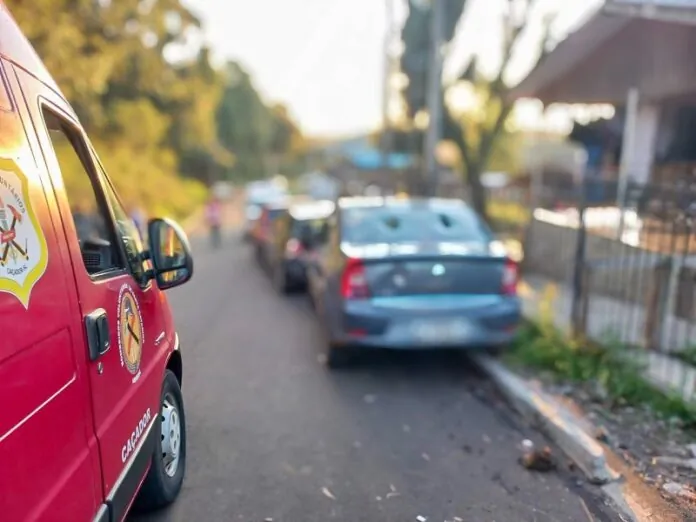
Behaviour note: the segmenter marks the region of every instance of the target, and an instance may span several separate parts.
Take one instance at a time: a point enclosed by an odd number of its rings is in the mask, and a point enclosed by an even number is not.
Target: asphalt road
[[[350,371],[330,373],[318,361],[323,341],[311,311],[302,297],[280,298],[254,263],[250,250],[230,236],[221,250],[212,252],[205,243],[197,242],[195,276],[188,285],[170,292],[184,351],[184,389],[188,430],[188,471],[181,497],[170,510],[133,518],[131,522],[211,522],[215,521],[274,522],[373,522],[444,521],[492,522],[617,520],[592,489],[567,470],[535,474],[518,465],[519,443],[528,436],[543,444],[542,438],[527,429],[503,403],[489,383],[461,358],[437,353],[375,354]]]

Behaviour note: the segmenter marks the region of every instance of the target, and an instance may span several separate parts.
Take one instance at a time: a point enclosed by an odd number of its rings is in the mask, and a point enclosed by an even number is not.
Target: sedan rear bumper
[[[358,347],[405,350],[412,349],[461,349],[505,346],[513,340],[521,318],[521,305],[518,298],[505,296],[420,296],[409,298],[392,298],[346,302],[344,306],[342,331],[333,336],[334,345],[343,344]]]

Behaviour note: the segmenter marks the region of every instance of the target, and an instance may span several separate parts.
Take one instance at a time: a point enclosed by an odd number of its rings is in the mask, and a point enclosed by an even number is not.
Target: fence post
[[[586,188],[587,184],[584,174],[580,182],[580,192],[578,200],[578,230],[574,260],[574,266],[572,288],[572,297],[571,320],[573,335],[583,335],[583,316],[584,280],[586,249],[586,228],[585,221],[586,199]]]
[[[669,339],[668,330],[667,326],[670,326],[670,315],[674,312],[676,304],[676,298],[678,290],[679,278],[682,268],[682,261],[673,253],[670,257],[669,266],[666,284],[666,293],[665,291],[663,306],[661,310],[660,322],[663,327],[660,329],[659,348],[665,350],[671,349],[667,346]]]
[[[661,350],[664,333],[666,312],[668,305],[669,281],[672,270],[672,262],[671,258],[664,258],[659,260],[654,269],[651,278],[648,296],[644,334],[646,347],[649,350]]]
[[[578,323],[574,325],[574,337],[583,337],[587,336],[589,317],[590,290],[592,282],[593,273],[592,268],[589,264],[585,264],[582,274],[581,295],[580,294],[581,304],[579,314]]]

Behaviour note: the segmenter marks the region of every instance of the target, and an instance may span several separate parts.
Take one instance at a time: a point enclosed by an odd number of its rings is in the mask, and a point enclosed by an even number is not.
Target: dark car
[[[321,200],[297,203],[290,205],[287,212],[278,219],[274,238],[270,264],[271,271],[275,285],[279,292],[286,293],[293,291],[300,291],[306,289],[306,274],[307,266],[312,263],[317,249],[321,247],[326,235],[327,219],[334,212],[335,204],[331,201]]]
[[[392,349],[502,347],[511,341],[521,316],[520,300],[517,295],[518,268],[486,225],[470,207],[458,200],[378,198],[346,198],[338,200],[336,212],[329,219],[328,239],[308,273],[309,292],[328,336],[327,359],[329,366],[346,363],[355,348],[388,348]]]
[[[282,217],[288,210],[288,201],[278,201],[271,203],[265,203],[260,206],[260,215],[251,232],[251,241],[253,245],[255,257],[263,269],[269,269],[273,246],[277,228],[278,219]]]

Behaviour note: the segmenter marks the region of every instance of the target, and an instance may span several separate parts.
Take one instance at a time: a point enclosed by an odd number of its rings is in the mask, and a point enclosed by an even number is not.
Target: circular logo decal
[[[137,376],[139,374],[142,351],[143,339],[143,324],[139,306],[132,290],[128,285],[123,285],[119,294],[118,315],[118,337],[121,365],[126,367],[130,373]]]

